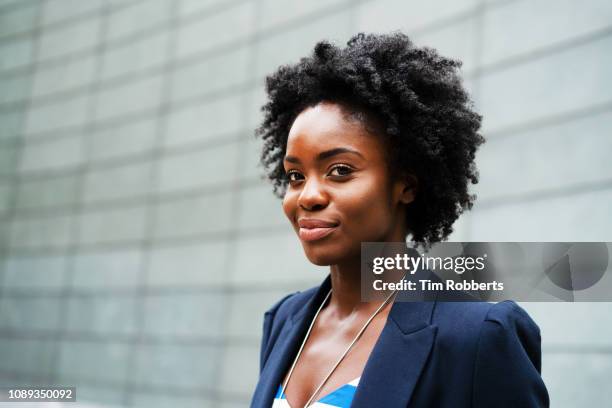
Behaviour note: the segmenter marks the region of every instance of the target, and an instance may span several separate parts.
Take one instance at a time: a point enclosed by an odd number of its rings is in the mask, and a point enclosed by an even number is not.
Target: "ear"
[[[412,202],[416,199],[418,188],[418,181],[417,177],[411,174],[407,174],[397,183],[397,191],[399,203],[408,204]]]

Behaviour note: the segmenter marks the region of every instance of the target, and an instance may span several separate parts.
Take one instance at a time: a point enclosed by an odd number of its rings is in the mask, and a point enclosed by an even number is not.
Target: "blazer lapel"
[[[351,405],[352,408],[380,407],[391,408],[405,408],[408,404],[421,372],[425,365],[431,350],[438,327],[429,324],[434,302],[429,301],[415,302],[399,302],[395,300],[386,323],[365,367]]]
[[[272,402],[277,390],[278,386],[284,375],[289,359],[289,354],[288,352],[299,339],[296,339],[297,331],[290,319],[287,319],[279,335],[276,346],[273,349],[260,375],[260,380],[253,395],[251,408],[268,408],[272,406]]]
[[[290,367],[301,345],[307,330],[318,308],[331,288],[331,276],[328,274],[313,296],[299,309],[293,314],[286,319],[270,354],[260,375],[260,379],[253,396],[252,401],[251,408],[270,408],[279,385],[284,378]]]

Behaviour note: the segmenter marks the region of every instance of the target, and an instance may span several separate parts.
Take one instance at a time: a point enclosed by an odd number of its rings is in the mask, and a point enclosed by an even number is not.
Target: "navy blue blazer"
[[[352,408],[461,407],[503,407],[524,408],[549,406],[549,397],[541,375],[540,329],[524,310],[513,301],[505,301],[494,304],[486,302],[453,302],[431,301],[403,302],[397,301],[402,292],[398,292],[385,325],[367,361],[351,405]],[[331,287],[331,277],[329,273],[320,286],[286,295],[265,312],[260,357],[260,375],[251,403],[250,408],[270,408],[279,385],[290,367],[315,313]]]

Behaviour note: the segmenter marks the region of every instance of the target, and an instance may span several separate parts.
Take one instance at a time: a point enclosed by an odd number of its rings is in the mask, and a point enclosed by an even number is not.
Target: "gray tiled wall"
[[[317,285],[327,271],[308,263],[269,186],[261,180],[257,163],[259,144],[251,137],[264,99],[263,77],[280,64],[295,61],[322,38],[346,41],[355,32],[403,29],[417,42],[462,60],[465,82],[485,119],[483,129],[488,141],[478,156],[481,177],[476,207],[459,221],[453,240],[612,241],[612,167],[610,163],[612,111],[612,3],[607,0],[431,0],[324,0],[292,2],[279,0],[1,0],[0,15],[0,384],[76,384],[80,400],[111,406],[245,407],[257,379],[258,351],[263,311],[288,291]],[[607,304],[530,304],[523,304],[542,328],[544,373],[554,407],[603,406],[612,399],[608,384],[612,371],[612,321]]]

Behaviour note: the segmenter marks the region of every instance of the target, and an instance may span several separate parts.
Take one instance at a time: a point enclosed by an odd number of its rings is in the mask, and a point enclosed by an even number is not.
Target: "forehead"
[[[287,144],[287,153],[298,154],[300,150],[314,150],[319,151],[342,146],[349,146],[359,150],[366,156],[378,156],[384,153],[380,136],[369,133],[364,125],[358,120],[349,118],[348,113],[341,105],[329,102],[323,102],[305,109],[297,116],[289,132]]]

